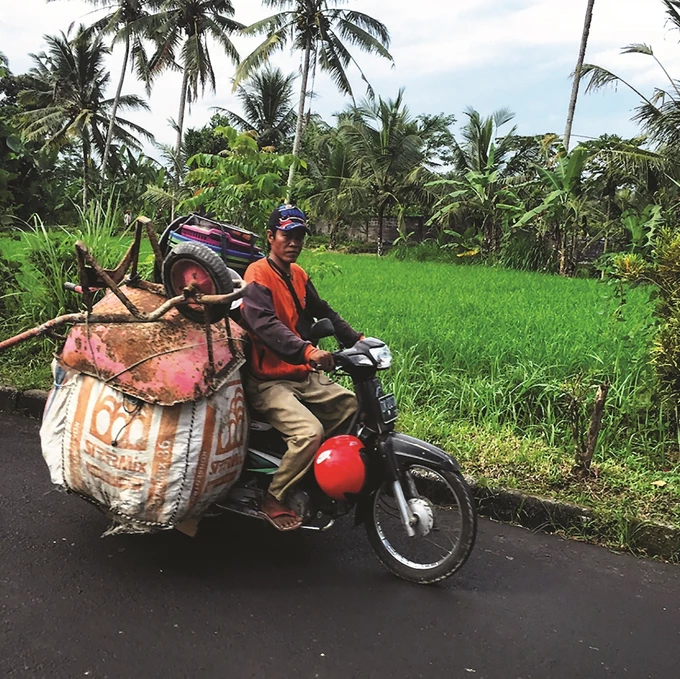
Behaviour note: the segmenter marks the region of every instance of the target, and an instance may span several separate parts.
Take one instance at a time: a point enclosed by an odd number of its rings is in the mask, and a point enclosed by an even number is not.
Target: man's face
[[[267,235],[272,254],[279,259],[289,264],[296,262],[302,249],[304,240],[306,233],[304,228],[297,228],[286,231],[282,231],[277,228],[274,232],[268,231]]]

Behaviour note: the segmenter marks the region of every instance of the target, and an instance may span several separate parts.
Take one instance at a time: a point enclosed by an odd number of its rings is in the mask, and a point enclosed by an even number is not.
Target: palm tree
[[[293,48],[302,52],[301,79],[300,93],[293,149],[293,156],[299,155],[309,74],[312,62],[329,74],[340,91],[353,97],[352,89],[347,74],[347,69],[350,64],[356,65],[372,96],[372,90],[363,72],[344,44],[348,43],[368,53],[374,53],[393,62],[389,51],[389,34],[384,24],[363,13],[335,7],[343,0],[262,0],[266,6],[281,8],[285,10],[250,25],[243,32],[247,34],[266,34],[266,38],[240,65],[236,72],[235,87],[268,60],[274,52],[289,42]],[[294,177],[295,166],[291,165],[288,181],[289,195]]]
[[[141,196],[142,200],[158,211],[170,212],[170,220],[174,221],[177,204],[191,197],[191,192],[184,182],[184,176],[182,171],[186,166],[187,157],[184,148],[180,148],[180,154],[176,155],[176,148],[170,145],[155,143],[163,162],[163,167],[169,169],[169,181],[163,181],[147,184],[145,193]]]
[[[255,130],[258,134],[258,144],[262,147],[279,147],[295,128],[296,115],[291,105],[294,74],[285,75],[278,67],[266,66],[262,71],[252,74],[236,91],[244,112],[243,117],[234,112],[222,109],[231,125],[243,131]]]
[[[496,110],[491,116],[484,118],[473,108],[469,107],[465,113],[469,120],[463,127],[461,133],[463,142],[454,144],[453,154],[455,167],[460,172],[470,171],[499,170],[508,161],[513,148],[513,139],[517,126],[513,126],[503,138],[498,138],[500,128],[513,120],[515,114],[505,108]],[[494,158],[490,164],[492,153]]]
[[[239,55],[230,38],[233,32],[242,29],[243,25],[233,20],[234,9],[230,0],[152,0],[159,11],[146,22],[158,48],[149,63],[149,85],[154,77],[166,68],[179,68],[183,74],[177,123],[177,137],[175,156],[180,157],[186,104],[198,99],[199,88],[202,93],[207,85],[215,92],[215,76],[208,46],[208,38],[215,40],[234,63],[238,63]],[[179,65],[176,59],[179,54]]]
[[[499,109],[490,116],[482,117],[473,107],[464,111],[469,120],[461,129],[461,142],[455,141],[453,151],[454,176],[436,180],[429,185],[441,193],[431,222],[443,227],[455,225],[456,230],[446,229],[442,232],[457,240],[468,250],[479,250],[479,244],[485,253],[490,254],[499,250],[503,233],[503,225],[507,223],[508,214],[514,211],[517,200],[510,186],[513,180],[507,175],[511,160],[516,160],[523,150],[517,146],[514,126],[503,137],[499,136],[501,127],[509,123],[515,116],[507,109]]]
[[[378,254],[382,254],[384,223],[384,218],[391,209],[398,208],[407,200],[422,200],[427,192],[423,186],[432,176],[425,166],[427,159],[425,151],[427,134],[434,134],[436,127],[430,123],[427,130],[415,119],[411,117],[407,107],[403,103],[403,90],[399,90],[396,100],[369,100],[349,109],[341,118],[339,128],[351,151],[351,166],[355,182],[362,182],[365,188],[365,195],[377,214],[378,224]]]
[[[102,169],[100,181],[100,192],[102,187],[108,163],[113,135],[115,119],[120,100],[127,68],[131,52],[137,65],[140,75],[144,75],[146,56],[143,43],[143,39],[146,28],[145,19],[150,15],[146,9],[147,0],[91,0],[87,1],[96,7],[106,9],[108,13],[93,24],[92,29],[105,34],[113,34],[112,48],[116,43],[123,41],[124,47],[124,53],[120,76],[114,98],[102,159]]]
[[[180,145],[179,150],[174,146],[168,144],[154,143],[163,161],[163,165],[168,173],[168,181],[161,185],[149,185],[143,198],[159,209],[170,211],[172,221],[175,217],[175,210],[178,203],[189,197],[190,193],[185,181],[188,157],[185,144]]]
[[[329,225],[329,249],[335,249],[340,230],[345,226],[351,225],[364,215],[366,204],[366,195],[365,186],[361,179],[357,180],[352,176],[351,151],[346,139],[338,128],[329,126],[314,116],[306,126],[303,146],[309,145],[313,146],[308,161],[308,173],[314,184],[309,200],[313,216],[322,219]]]
[[[652,96],[647,97],[630,83],[612,72],[599,66],[591,64],[584,64],[580,78],[589,80],[586,92],[595,91],[611,85],[623,84],[642,100],[632,119],[640,124],[651,140],[661,146],[665,145],[676,150],[680,145],[680,86],[656,56],[651,46],[645,44],[635,43],[623,48],[622,54],[638,54],[651,57],[657,64],[670,85],[668,89],[656,87]],[[663,0],[669,21],[673,28],[680,30],[680,0]]]
[[[585,57],[592,19],[594,4],[595,0],[588,0],[580,48],[576,66],[573,75],[573,83],[563,143],[568,152],[579,87],[581,74]]]
[[[103,130],[108,127],[110,119],[114,119],[113,136],[132,148],[140,149],[139,136],[151,139],[152,135],[143,128],[127,120],[111,115],[113,100],[103,98],[110,78],[103,61],[109,51],[104,45],[101,37],[95,37],[90,30],[81,25],[72,41],[63,32],[58,36],[44,36],[48,46],[47,52],[31,55],[36,65],[29,72],[29,87],[20,94],[20,103],[28,109],[20,118],[24,134],[28,140],[42,140],[44,149],[60,149],[74,142],[78,143],[81,149],[83,181],[83,205],[87,206],[88,186],[93,146],[102,158],[106,142]],[[119,108],[148,109],[146,102],[135,95],[124,95],[119,98]]]

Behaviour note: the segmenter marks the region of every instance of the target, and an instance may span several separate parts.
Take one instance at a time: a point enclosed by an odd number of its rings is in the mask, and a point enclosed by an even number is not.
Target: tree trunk
[[[183,72],[183,77],[182,81],[180,103],[177,125],[177,138],[175,150],[175,156],[173,160],[175,165],[175,170],[174,193],[171,206],[171,220],[174,220],[175,214],[176,197],[179,189],[181,168],[181,160],[183,133],[184,118],[187,98],[189,73],[185,65]]]
[[[329,250],[335,250],[336,246],[337,230],[337,223],[335,220],[331,222],[329,232]]]
[[[129,33],[126,33],[125,50],[120,78],[115,96],[111,113],[111,119],[109,123],[101,167],[101,175],[99,187],[100,194],[103,186],[113,133],[117,110],[125,77],[130,48],[130,38]]]
[[[574,117],[580,82],[581,73],[584,61],[592,19],[594,4],[595,0],[588,0],[579,54],[575,70],[574,71],[572,91],[569,106],[564,138],[563,142],[566,150],[569,150],[570,139]]]
[[[591,417],[587,438],[585,445],[577,455],[575,471],[582,475],[589,475],[592,461],[601,428],[605,404],[610,384],[606,383],[599,386],[595,400]]]
[[[559,276],[565,276],[566,270],[566,260],[567,238],[567,234],[566,229],[560,234],[559,249]]]
[[[182,147],[183,127],[187,96],[189,73],[185,65],[183,73],[183,77],[181,89],[181,94],[177,125],[177,139],[175,151],[176,177],[176,186],[179,186],[180,164],[180,158]]]
[[[494,251],[493,240],[493,225],[490,221],[488,215],[484,216],[481,229],[483,237],[483,248],[484,254],[490,254]]]
[[[316,73],[318,62],[318,49],[315,49],[314,52],[311,83],[310,94],[309,106],[305,115],[305,125],[309,124],[311,117],[311,111],[315,89],[315,81]]]
[[[384,205],[381,205],[378,212],[378,235],[377,252],[378,256],[382,256],[383,252],[383,231],[384,213],[385,209]]]
[[[311,40],[308,36],[303,59],[302,74],[302,78],[295,134],[292,153],[295,158],[298,158],[301,141],[307,85],[310,67],[311,44]],[[287,201],[291,202],[291,192],[295,174],[295,163],[290,165],[287,187]]]
[[[569,251],[568,268],[567,272],[569,276],[573,276],[576,274],[576,270],[580,257],[580,253],[578,233],[576,229],[573,231]]]
[[[496,221],[492,219],[490,228],[491,240],[491,250],[494,254],[499,251],[502,237],[501,227]]]
[[[83,210],[86,210],[89,196],[88,195],[88,149],[85,135],[82,136],[82,151],[83,189],[82,204]]]

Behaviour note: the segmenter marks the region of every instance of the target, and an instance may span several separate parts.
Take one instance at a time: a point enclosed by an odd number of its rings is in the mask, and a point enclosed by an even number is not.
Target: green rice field
[[[306,253],[302,264],[310,271],[319,291],[356,329],[385,340],[395,353],[395,366],[384,378],[394,389],[401,407],[401,427],[411,434],[434,441],[457,456],[466,472],[486,482],[598,508],[608,539],[626,545],[630,517],[670,521],[680,526],[680,453],[671,415],[656,401],[654,374],[649,362],[653,306],[645,289],[627,290],[624,304],[615,287],[593,279],[573,279],[486,267],[397,261],[391,258]],[[611,382],[600,439],[593,463],[595,478],[579,482],[571,475],[574,463],[573,408],[581,414],[580,427],[587,429],[597,384]]]
[[[395,384],[402,401],[418,408],[445,409],[449,416],[478,423],[511,424],[523,433],[538,432],[550,443],[563,443],[566,432],[560,400],[570,404],[569,393],[582,397],[586,408],[598,383],[611,382],[610,410],[603,438],[607,444],[625,450],[661,455],[668,440],[649,401],[653,378],[648,362],[652,305],[645,289],[629,291],[624,306],[614,294],[615,288],[591,279],[573,279],[477,266],[455,266],[433,263],[400,262],[389,258],[324,254],[322,258],[308,255],[307,262],[322,295],[359,330],[385,339],[398,356]]]

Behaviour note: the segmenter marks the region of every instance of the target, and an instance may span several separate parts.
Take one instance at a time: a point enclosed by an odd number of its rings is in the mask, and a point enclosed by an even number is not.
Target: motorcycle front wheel
[[[400,513],[390,485],[386,483],[376,492],[366,523],[368,539],[379,560],[394,574],[406,580],[421,584],[431,584],[444,579],[456,572],[466,561],[473,547],[476,535],[477,521],[471,490],[461,474],[414,464],[404,471],[409,492],[405,495],[410,509],[417,519],[415,526],[416,535],[410,538],[402,523]]]

